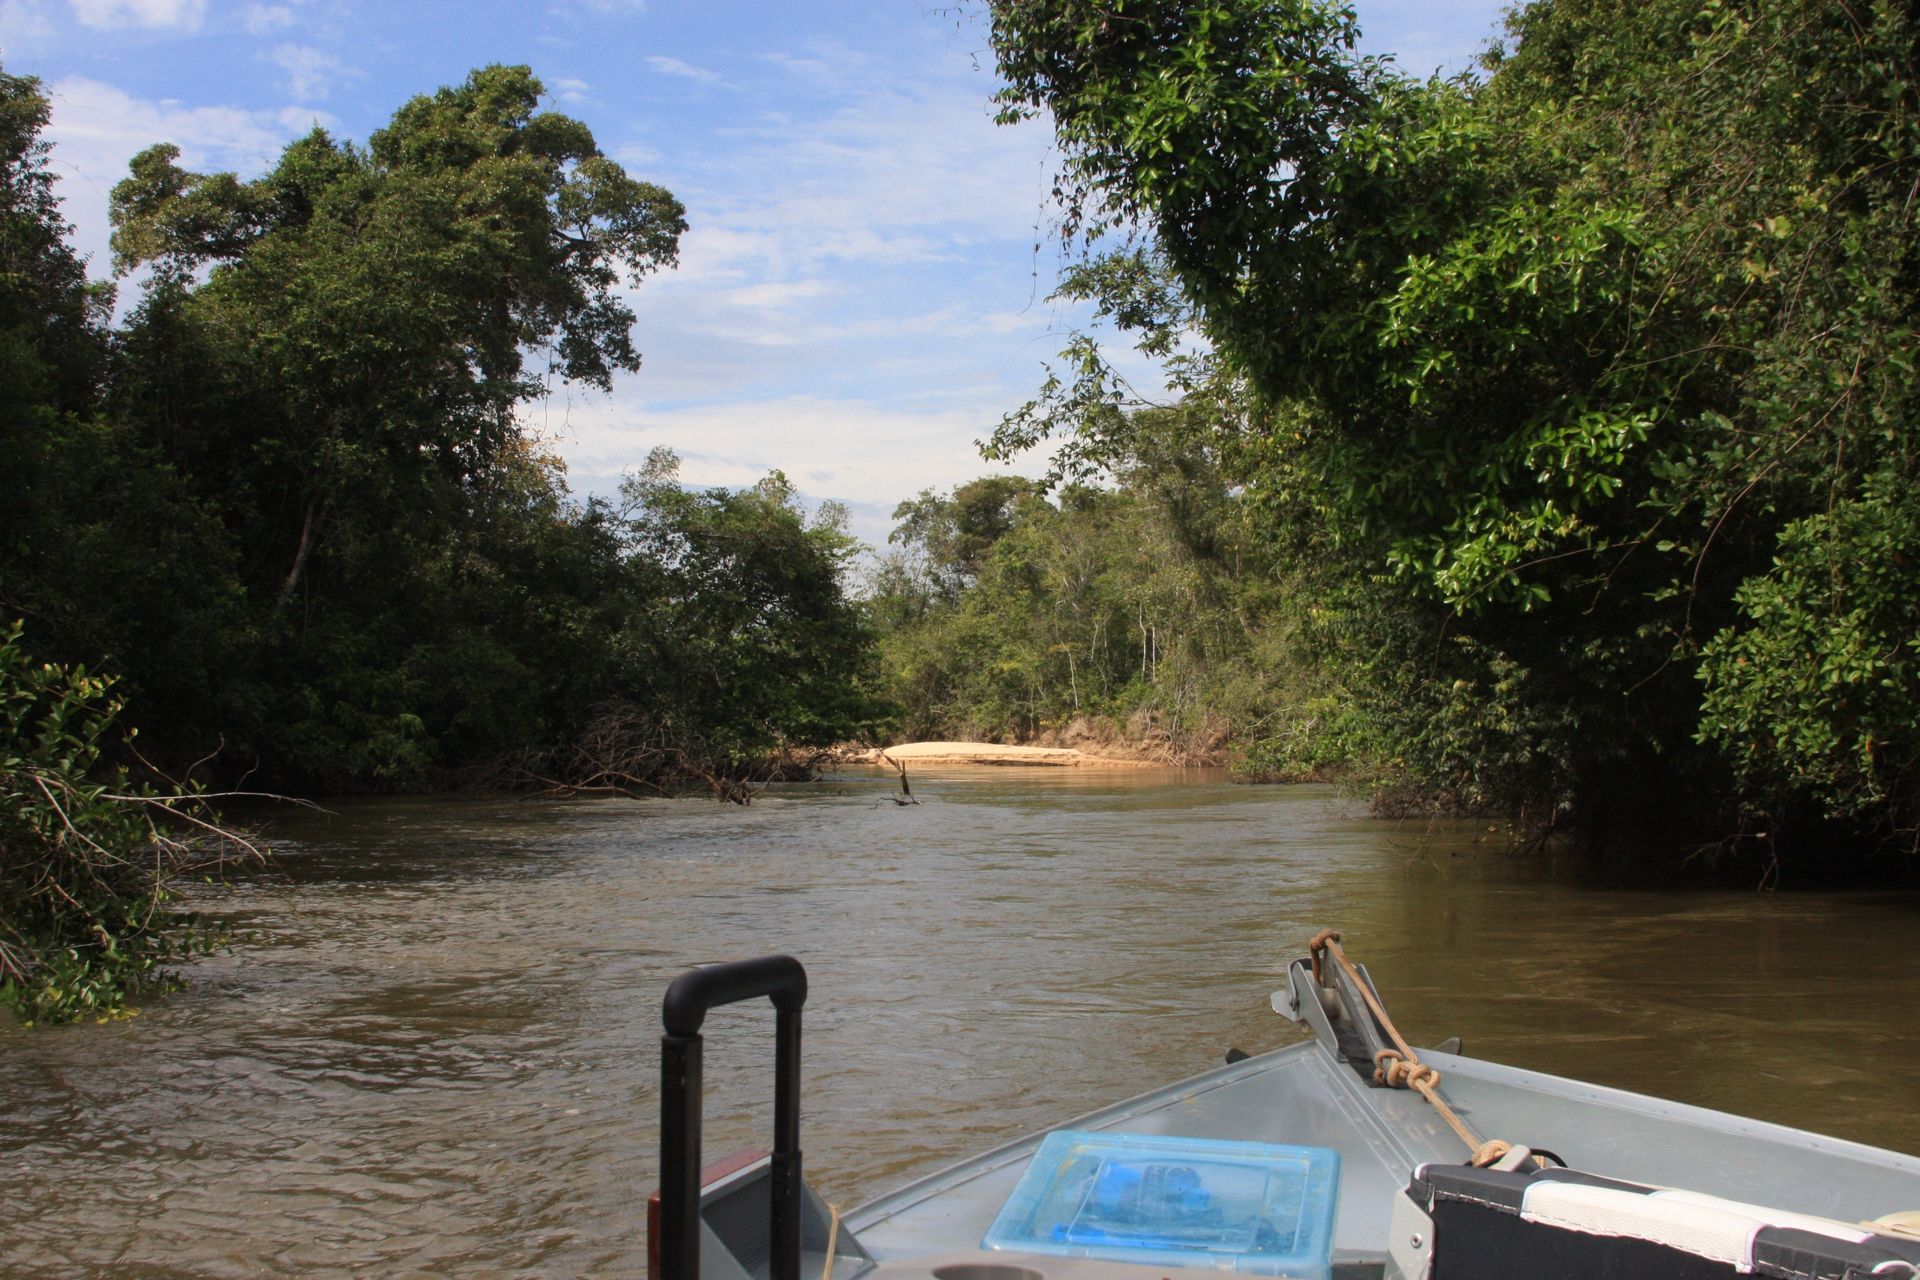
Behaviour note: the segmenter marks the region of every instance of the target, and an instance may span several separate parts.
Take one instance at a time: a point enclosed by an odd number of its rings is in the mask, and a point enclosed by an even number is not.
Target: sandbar
[[[902,744],[855,753],[844,758],[846,763],[886,765],[890,761],[902,764],[978,765],[1032,765],[1066,767],[1141,768],[1161,767],[1158,762],[1092,755],[1077,749],[952,741],[934,741]]]

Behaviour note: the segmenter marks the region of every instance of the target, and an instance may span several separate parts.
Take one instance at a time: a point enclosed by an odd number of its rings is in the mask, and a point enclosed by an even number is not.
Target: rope
[[[1911,1239],[1920,1239],[1920,1211],[1903,1211],[1888,1214],[1876,1219],[1860,1224],[1870,1230],[1900,1236]]]
[[[1339,931],[1332,929],[1323,929],[1309,941],[1309,955],[1313,976],[1317,985],[1324,986],[1323,957],[1330,943],[1337,943],[1342,936]]]
[[[1439,1094],[1440,1071],[1422,1061],[1394,1025],[1380,1001],[1340,945],[1341,934],[1337,930],[1323,929],[1309,941],[1309,956],[1316,981],[1324,985],[1322,956],[1329,956],[1339,964],[1395,1047],[1380,1050],[1375,1056],[1374,1082],[1391,1088],[1408,1088],[1420,1094],[1439,1114],[1472,1153],[1470,1163],[1476,1167],[1490,1166],[1508,1153],[1512,1146],[1502,1140],[1482,1140]]]
[[[838,1208],[829,1203],[830,1216],[829,1237],[821,1276],[821,1280],[830,1280],[834,1264],[837,1245],[837,1234],[841,1216]]]

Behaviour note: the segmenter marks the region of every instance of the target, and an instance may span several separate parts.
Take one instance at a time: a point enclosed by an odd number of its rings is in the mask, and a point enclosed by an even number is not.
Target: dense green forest
[[[167,913],[168,880],[204,861],[251,852],[219,831],[204,785],[311,794],[477,783],[600,789],[701,785],[730,798],[780,757],[863,735],[876,718],[868,622],[845,584],[855,545],[832,505],[807,515],[778,473],[747,490],[687,491],[671,454],[657,453],[609,500],[571,498],[560,466],[515,414],[553,378],[600,386],[639,363],[619,287],[673,264],[685,217],[677,200],[602,157],[585,125],[539,107],[542,88],[524,68],[492,67],[405,106],[362,147],[314,130],[256,180],[183,171],[170,145],[144,151],[112,194],[116,277],[139,293],[118,324],[113,287],[92,282],[69,246],[44,139],[49,106],[34,79],[0,75],[0,682],[7,734],[0,767],[0,997],[41,1018],[112,1007],[181,948],[208,940]]]
[[[639,366],[618,285],[672,264],[685,219],[676,199],[603,158],[580,122],[538,108],[541,86],[523,69],[496,67],[406,105],[363,148],[315,130],[254,181],[181,171],[171,146],[144,151],[112,194],[115,266],[140,281],[138,302],[118,328],[109,325],[110,297],[67,248],[40,135],[47,108],[32,80],[4,79],[6,275],[0,310],[7,424],[0,459],[11,492],[0,512],[0,611],[26,622],[22,644],[45,660],[107,665],[162,764],[208,759],[212,774],[300,792],[415,787],[459,768],[510,763],[579,780],[582,742],[621,743],[630,773],[651,741],[660,766],[722,772],[784,746],[824,745],[859,733],[872,717],[859,683],[866,651],[863,617],[842,586],[853,545],[835,508],[807,518],[778,474],[750,491],[685,492],[669,455],[654,456],[613,501],[571,499],[560,464],[515,416],[554,377],[605,387],[612,371]]]
[[[1916,321],[1920,319],[1920,80],[1910,6],[1646,0],[1542,0],[1518,10],[1475,74],[1422,80],[1357,51],[1352,11],[1320,0],[1026,0],[991,7],[1006,120],[1046,114],[1059,145],[1063,236],[1080,251],[1062,289],[1095,305],[1170,365],[1176,388],[1216,405],[1211,437],[1266,538],[1325,576],[1331,680],[1354,702],[1347,734],[1416,792],[1664,851],[1697,840],[1721,851],[1810,864],[1843,847],[1913,851],[1920,826],[1920,690],[1914,650],[1920,615]],[[1122,465],[1153,428],[1095,348],[1081,342],[1043,394],[995,437],[1002,454],[1063,432],[1062,475]]]
[[[1343,701],[1324,685],[1327,596],[1263,531],[1214,452],[1195,401],[1179,409],[1143,411],[1133,452],[1099,485],[1069,482],[1051,491],[1020,477],[987,476],[943,494],[926,492],[898,507],[891,549],[872,574],[866,594],[880,640],[881,684],[894,708],[893,728],[901,737],[1039,741],[1140,754],[1172,764],[1233,764],[1251,776],[1309,777],[1343,763],[1338,726]]]
[[[639,363],[621,290],[674,265],[685,212],[669,191],[627,175],[523,68],[493,67],[405,105],[362,145],[314,130],[257,178],[187,172],[170,145],[142,152],[111,195],[116,286],[92,281],[69,245],[44,140],[49,107],[34,79],[0,75],[0,671],[8,740],[0,772],[0,992],[43,1015],[111,1005],[198,933],[163,930],[167,878],[249,847],[221,838],[205,787],[320,793],[458,785],[737,788],[781,759],[861,737],[1120,738],[1169,760],[1229,760],[1252,776],[1346,775],[1392,806],[1499,815],[1654,857],[1704,851],[1773,868],[1912,851],[1920,840],[1920,449],[1920,79],[1911,7],[1647,0],[1536,0],[1471,74],[1424,80],[1357,51],[1354,14],[1331,0],[1008,0],[987,6],[1007,123],[1043,116],[1056,135],[1066,297],[1127,333],[1172,389],[1155,404],[1135,394],[1092,338],[1074,337],[1053,376],[986,443],[991,460],[1055,445],[1044,481],[999,474],[901,502],[893,542],[865,561],[832,503],[809,515],[778,473],[747,490],[688,490],[660,451],[611,498],[580,498],[517,411],[557,380],[602,387]]]

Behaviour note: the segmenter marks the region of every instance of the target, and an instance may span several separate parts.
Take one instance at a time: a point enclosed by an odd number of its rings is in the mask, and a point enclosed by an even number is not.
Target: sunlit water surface
[[[1416,1044],[1459,1033],[1476,1054],[1920,1153],[1920,982],[1916,896],[1606,889],[1503,852],[1477,828],[1371,821],[1322,788],[1247,788],[1205,774],[923,769],[914,778],[919,807],[896,807],[879,772],[771,791],[747,809],[693,801],[394,801],[277,818],[275,867],[206,901],[248,935],[232,954],[195,964],[188,987],[122,1023],[0,1035],[0,1271],[12,1276],[634,1276],[644,1273],[644,1199],[654,1182],[660,993],[673,975],[698,962],[786,950],[809,966],[803,1139],[810,1179],[843,1208],[965,1154],[1213,1064],[1230,1044],[1258,1052],[1294,1038],[1266,1000],[1315,926],[1340,925]],[[768,1143],[772,1024],[763,1004],[716,1012],[708,1029],[708,1152]]]

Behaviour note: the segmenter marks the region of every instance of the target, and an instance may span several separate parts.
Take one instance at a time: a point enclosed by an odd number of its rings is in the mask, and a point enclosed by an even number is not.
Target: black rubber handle
[[[802,1008],[807,996],[807,976],[800,962],[791,956],[776,955],[710,965],[684,973],[669,986],[663,1002],[663,1022],[668,1035],[689,1036],[698,1034],[708,1012],[714,1008],[763,996],[770,998],[776,1010],[792,1011]]]
[[[765,996],[776,1006],[774,1141],[769,1172],[771,1206],[769,1280],[800,1280],[800,1221],[802,1202],[802,1158],[799,1145],[801,1010],[807,995],[807,976],[798,959],[777,955],[712,965],[684,973],[669,986],[664,999],[661,1068],[661,1222],[660,1249],[662,1280],[699,1280],[703,1042],[699,1032],[707,1013],[715,1007]]]

